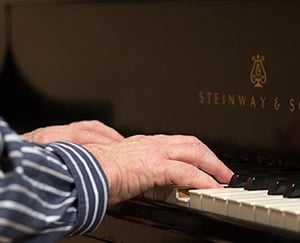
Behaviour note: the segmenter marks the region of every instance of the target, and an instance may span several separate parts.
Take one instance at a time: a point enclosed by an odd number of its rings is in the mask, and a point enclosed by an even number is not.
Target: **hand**
[[[88,144],[83,146],[88,150],[96,157],[102,166],[107,176],[109,184],[109,203],[112,204],[134,197],[150,189],[156,185],[169,185],[171,184],[184,185],[196,188],[220,187],[220,185],[210,174],[214,176],[220,183],[228,183],[233,173],[219,160],[211,150],[196,138],[191,136],[183,136],[179,135],[169,136],[162,135],[150,136],[137,135],[125,139],[119,142],[108,144]]]
[[[80,145],[85,144],[95,143],[100,144],[104,144],[121,141],[124,137],[112,128],[107,126],[99,121],[94,120],[92,121],[86,121],[74,122],[67,125],[63,125],[51,126],[37,129],[31,132],[26,133],[21,136],[26,139],[38,143],[47,143],[57,141],[69,141]]]

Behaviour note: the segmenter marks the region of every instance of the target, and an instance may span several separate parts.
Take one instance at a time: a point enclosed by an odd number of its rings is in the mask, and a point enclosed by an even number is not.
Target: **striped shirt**
[[[55,142],[41,145],[25,140],[15,133],[0,116],[0,242],[54,242],[67,235],[85,234],[96,229],[103,219],[106,209],[108,197],[108,183],[104,173],[98,162],[91,153],[76,144],[68,142]]]

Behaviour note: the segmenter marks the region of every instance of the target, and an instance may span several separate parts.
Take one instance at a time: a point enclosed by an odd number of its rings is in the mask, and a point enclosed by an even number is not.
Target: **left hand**
[[[99,121],[95,120],[85,121],[75,122],[65,125],[60,125],[52,126],[41,128],[31,131],[21,135],[24,139],[38,143],[47,143],[57,141],[69,141],[80,145],[87,144],[107,144],[115,142],[119,142],[125,138],[122,135],[112,128]]]

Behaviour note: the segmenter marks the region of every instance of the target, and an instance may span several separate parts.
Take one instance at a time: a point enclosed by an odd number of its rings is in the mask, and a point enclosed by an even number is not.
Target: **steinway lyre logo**
[[[264,56],[257,54],[256,56],[252,56],[252,59],[253,63],[250,75],[250,79],[252,83],[255,88],[262,88],[265,83],[266,83],[267,77],[266,71],[264,66],[264,62],[265,60]]]

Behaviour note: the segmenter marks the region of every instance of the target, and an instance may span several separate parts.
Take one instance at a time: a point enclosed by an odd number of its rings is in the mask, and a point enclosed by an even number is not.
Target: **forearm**
[[[24,240],[28,239],[38,242],[42,242],[43,238],[53,242],[67,234],[81,234],[95,229],[101,221],[106,209],[107,197],[107,181],[98,163],[93,156],[81,147],[71,143],[58,142],[45,145],[40,145],[32,143],[22,139],[10,129],[4,121],[0,117],[0,132],[1,136],[0,143],[1,158],[0,183],[0,242],[15,239]]]

